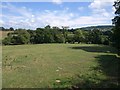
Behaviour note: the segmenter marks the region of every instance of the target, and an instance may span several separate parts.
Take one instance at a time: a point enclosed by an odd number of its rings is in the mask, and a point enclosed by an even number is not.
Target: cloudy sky
[[[0,25],[1,25],[7,28],[11,27],[18,28],[34,29],[38,27],[43,27],[47,25],[56,26],[60,27],[63,26],[68,26],[71,28],[82,27],[86,26],[90,26],[95,25],[93,26],[100,25],[110,25],[112,24],[111,20],[114,16],[115,9],[114,8],[112,5],[114,4],[113,0],[108,2],[103,2],[100,0],[95,0],[88,2],[64,2],[60,0],[53,0],[50,2],[2,2],[2,4],[0,6],[2,13],[0,13]]]

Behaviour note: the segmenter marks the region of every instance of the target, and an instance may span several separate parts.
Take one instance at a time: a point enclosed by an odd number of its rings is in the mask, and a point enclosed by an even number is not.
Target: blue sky
[[[71,28],[75,28],[87,26],[106,25],[110,25],[112,24],[111,20],[114,16],[114,12],[115,10],[112,5],[114,4],[113,1],[109,2],[102,2],[99,0],[95,0],[91,2],[63,2],[59,0],[56,2],[57,1],[49,2],[2,2],[2,4],[0,6],[1,10],[2,8],[2,13],[0,13],[0,24],[5,27],[7,28],[11,27],[18,28],[34,29],[38,27],[43,27],[47,25],[56,26],[60,27],[63,26],[68,26]]]

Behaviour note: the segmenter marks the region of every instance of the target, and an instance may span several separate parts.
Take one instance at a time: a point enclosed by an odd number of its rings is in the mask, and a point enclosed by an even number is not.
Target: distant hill
[[[111,30],[113,27],[112,25],[102,25],[104,26],[100,25],[102,26],[96,26],[84,27],[78,29],[85,30],[92,30],[97,29],[103,31]]]
[[[97,29],[103,31],[108,31],[112,29],[114,27],[111,25],[102,25],[98,26],[94,26],[84,27],[72,29],[69,29],[70,32],[72,32],[79,29],[82,30],[92,30]],[[5,29],[4,27],[0,27],[0,31],[12,31],[9,29]],[[60,28],[60,30],[61,30],[61,29]],[[14,31],[14,30],[13,29],[13,31]]]

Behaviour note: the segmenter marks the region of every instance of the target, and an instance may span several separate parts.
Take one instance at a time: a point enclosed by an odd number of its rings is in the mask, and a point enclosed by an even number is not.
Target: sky
[[[88,26],[107,25],[112,25],[112,23],[111,19],[115,18],[114,17],[115,8],[113,7],[114,1],[112,0],[108,2],[104,2],[100,0],[95,0],[88,2],[66,2],[59,0],[53,0],[49,2],[3,2],[0,4],[0,8],[2,11],[0,14],[0,25],[6,28],[10,28],[11,27],[16,28],[35,29],[39,27],[44,27],[47,25],[60,27],[63,26],[68,26],[71,28],[76,28]]]

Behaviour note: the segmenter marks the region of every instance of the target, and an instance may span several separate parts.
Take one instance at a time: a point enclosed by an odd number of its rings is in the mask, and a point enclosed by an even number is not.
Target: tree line
[[[41,28],[37,28],[36,30],[32,30],[20,29],[13,30],[13,31],[14,32],[8,33],[7,37],[3,39],[2,43],[5,45],[12,45],[29,44],[35,44],[52,43],[79,43],[96,44],[102,44],[107,45],[111,44],[112,40],[112,34],[113,34],[112,30],[102,31],[97,29],[89,30],[72,29],[68,29],[63,27],[61,30],[59,27],[52,27],[49,25],[45,26],[47,27]]]
[[[8,29],[9,28],[0,27],[0,31],[14,31],[14,29],[15,28],[11,27]]]

